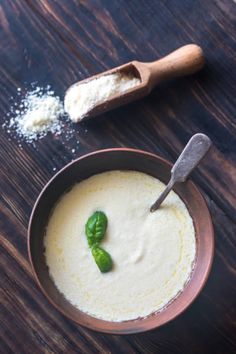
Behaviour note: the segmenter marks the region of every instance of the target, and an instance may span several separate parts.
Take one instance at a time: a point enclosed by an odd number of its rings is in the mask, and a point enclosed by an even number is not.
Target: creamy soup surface
[[[196,250],[195,234],[192,220],[186,207],[175,192],[171,192],[161,208],[152,214],[149,210],[151,205],[165,187],[163,183],[156,179],[143,173],[132,171],[112,171],[96,175],[77,184],[59,200],[49,220],[44,241],[46,262],[51,276],[56,286],[65,297],[69,301],[79,309],[95,317],[111,321],[122,321],[144,317],[163,308],[183,289],[190,276],[193,267]],[[105,273],[100,272],[90,252],[85,233],[85,225],[88,218],[97,210],[103,211],[107,215],[108,221],[108,228],[104,239],[100,244],[112,257],[114,264],[112,271]]]

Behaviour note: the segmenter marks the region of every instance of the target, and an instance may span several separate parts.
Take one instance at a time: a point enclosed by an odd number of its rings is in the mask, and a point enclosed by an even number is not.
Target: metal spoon
[[[192,171],[199,163],[206,154],[212,144],[210,138],[203,134],[199,133],[192,136],[192,137],[187,144],[179,157],[175,163],[171,170],[171,176],[170,180],[165,189],[155,203],[151,206],[150,211],[152,212],[156,211],[172,189],[176,183],[184,182]]]

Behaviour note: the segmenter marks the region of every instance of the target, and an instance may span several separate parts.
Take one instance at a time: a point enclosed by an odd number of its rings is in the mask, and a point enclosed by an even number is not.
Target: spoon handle
[[[199,163],[206,154],[212,144],[210,138],[202,133],[198,133],[193,136],[192,137],[187,144],[177,160],[172,168],[171,173],[172,177],[175,182],[184,182],[192,171]]]
[[[149,85],[153,87],[160,82],[164,80],[175,78],[175,77],[187,75],[195,73],[203,67],[205,62],[202,49],[198,46],[194,44],[190,44],[181,47],[163,58],[159,60],[149,63],[145,63],[146,68],[149,70],[150,74]]]
[[[206,154],[212,144],[210,138],[204,134],[198,133],[193,136],[189,141],[185,147],[181,154],[175,163],[171,170],[171,178],[167,186],[155,203],[151,206],[150,210],[151,212],[155,211],[159,207],[176,183],[182,182],[186,181],[187,178],[192,171],[199,163]]]

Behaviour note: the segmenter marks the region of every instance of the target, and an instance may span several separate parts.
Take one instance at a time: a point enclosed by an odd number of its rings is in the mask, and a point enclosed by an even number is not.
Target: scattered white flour
[[[129,74],[117,72],[116,73],[105,75],[100,77],[96,79],[89,80],[83,84],[77,83],[71,86],[71,87],[67,92],[64,102],[65,111],[67,112],[73,122],[77,122],[84,118],[97,104],[103,102],[109,98],[114,95],[120,94],[140,84],[140,79]]]
[[[48,132],[57,133],[61,133],[62,123],[59,119],[64,113],[63,105],[59,97],[55,96],[53,91],[50,90],[48,86],[46,90],[37,86],[37,88],[29,92],[23,97],[21,101],[15,110],[11,110],[11,114],[15,116],[10,119],[9,128],[14,128],[19,136],[25,138],[26,141],[30,142],[37,139],[44,137]],[[19,87],[18,92],[22,91]]]

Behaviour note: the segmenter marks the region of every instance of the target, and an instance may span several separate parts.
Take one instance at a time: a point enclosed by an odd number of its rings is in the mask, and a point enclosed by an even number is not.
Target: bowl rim
[[[123,331],[119,329],[115,330],[114,329],[110,330],[104,328],[100,329],[82,321],[75,320],[61,307],[54,302],[41,283],[35,268],[31,250],[31,246],[32,232],[31,232],[33,220],[40,201],[45,192],[58,176],[74,164],[76,164],[82,160],[94,155],[98,155],[102,153],[107,153],[116,151],[119,152],[132,152],[157,159],[171,168],[173,164],[164,158],[154,153],[139,149],[122,147],[122,148],[114,147],[116,148],[99,149],[80,156],[67,164],[51,177],[48,182],[44,185],[33,206],[29,220],[27,232],[27,245],[28,255],[33,275],[39,288],[51,305],[55,308],[68,319],[81,326],[93,330],[97,332],[111,334],[126,335],[138,333],[142,333],[156,329],[165,325],[178,317],[188,309],[199,295],[204,287],[211,271],[215,249],[215,244],[214,231],[211,214],[205,198],[196,185],[190,180],[187,181],[198,195],[205,207],[208,213],[207,217],[210,229],[210,235],[207,237],[211,238],[211,248],[208,257],[208,264],[204,271],[204,275],[199,282],[200,285],[195,292],[194,296],[188,301],[187,305],[185,305],[175,314],[174,314],[162,323],[160,323],[155,326],[148,326],[144,328],[130,329],[126,329]],[[107,321],[92,316],[87,314],[89,317],[94,318],[98,321],[121,325],[122,322]],[[135,325],[135,321],[142,321],[140,318],[123,322],[131,322]],[[175,298],[171,300],[174,302]],[[176,297],[178,299],[178,293]]]

